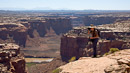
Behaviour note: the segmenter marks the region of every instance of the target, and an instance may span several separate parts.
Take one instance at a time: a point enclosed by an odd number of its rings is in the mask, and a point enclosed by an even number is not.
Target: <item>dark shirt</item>
[[[91,31],[90,34],[92,34],[92,37],[97,37],[98,35],[98,31],[94,30],[96,31]]]

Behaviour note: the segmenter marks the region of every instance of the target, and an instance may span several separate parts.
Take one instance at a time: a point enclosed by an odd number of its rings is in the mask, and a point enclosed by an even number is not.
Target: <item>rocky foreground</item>
[[[130,49],[128,49],[126,50],[118,51],[118,52],[111,54],[110,55],[98,58],[85,57],[81,57],[79,60],[72,62],[69,63],[63,66],[59,67],[59,68],[63,70],[59,73],[130,73]]]
[[[27,73],[25,67],[25,60],[23,55],[21,54],[20,53],[20,47],[17,45],[13,44],[9,43],[11,44],[0,44],[0,73]]]

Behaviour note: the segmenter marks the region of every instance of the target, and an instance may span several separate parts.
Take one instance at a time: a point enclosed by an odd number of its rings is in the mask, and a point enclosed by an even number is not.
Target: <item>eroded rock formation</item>
[[[8,43],[12,42],[16,42],[16,43],[25,47],[27,36],[27,28],[21,24],[11,23],[0,23],[0,41],[1,39],[0,43],[5,43],[10,42]]]
[[[28,28],[28,32],[29,36],[33,38],[34,36],[33,32],[35,31],[33,30],[36,30],[40,36],[40,37],[44,37],[48,32],[49,31],[52,29],[57,35],[59,35],[63,33],[65,33],[72,29],[72,27],[70,19],[60,18],[52,18],[54,19],[49,18],[51,19],[39,20],[29,20],[25,22],[22,22],[22,24],[26,26]]]
[[[39,37],[44,37],[47,33],[51,33],[54,32],[53,34],[59,35],[63,33],[65,33],[72,29],[72,27],[70,19],[62,18],[48,18],[50,19],[36,20],[37,19],[33,20],[27,20],[29,19],[22,21],[24,20],[19,20],[19,23],[21,24],[15,23],[0,23],[0,41],[1,39],[0,43],[7,42],[7,41],[10,42],[14,42],[20,45],[21,46],[26,47],[26,42],[28,39],[27,35],[28,36],[29,34],[29,38],[34,38],[36,34],[35,31],[37,32]]]
[[[17,45],[10,43],[8,44],[0,44],[0,73],[26,73],[25,65],[25,61],[24,57],[20,52],[20,47]]]

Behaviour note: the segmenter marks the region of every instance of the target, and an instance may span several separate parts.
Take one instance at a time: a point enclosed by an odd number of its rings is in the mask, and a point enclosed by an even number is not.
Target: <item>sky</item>
[[[48,10],[52,10],[50,9],[55,10],[92,10],[90,9],[95,10],[130,10],[130,0],[0,0],[0,7],[1,11],[3,9],[7,10],[5,9],[20,9],[33,10],[31,9],[38,10],[43,9]]]

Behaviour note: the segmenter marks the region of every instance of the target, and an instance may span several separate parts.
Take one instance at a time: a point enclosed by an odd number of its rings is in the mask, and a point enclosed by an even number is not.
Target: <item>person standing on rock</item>
[[[95,29],[94,25],[92,23],[91,25],[88,29],[89,38],[90,40],[93,44],[93,57],[97,57],[97,44],[100,34],[99,36],[99,31]]]

